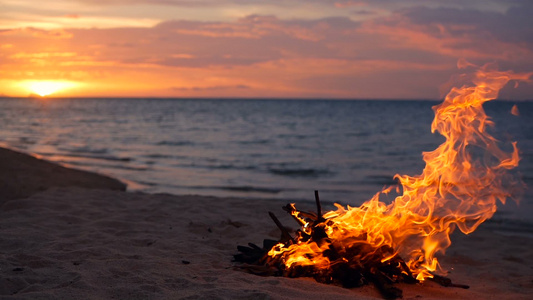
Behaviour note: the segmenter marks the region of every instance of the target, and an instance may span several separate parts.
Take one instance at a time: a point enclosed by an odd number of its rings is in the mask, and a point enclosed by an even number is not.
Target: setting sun
[[[73,87],[75,84],[71,82],[61,81],[37,81],[35,82],[30,82],[27,86],[31,93],[36,94],[42,97],[44,97]]]

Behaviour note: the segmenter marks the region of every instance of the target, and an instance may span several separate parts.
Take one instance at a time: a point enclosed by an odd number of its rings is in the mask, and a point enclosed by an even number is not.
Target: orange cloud
[[[29,35],[34,37],[43,38],[63,39],[67,38],[71,38],[74,36],[69,32],[63,29],[47,30],[30,27],[25,28],[20,28],[12,29],[0,30],[0,35]]]
[[[357,6],[368,6],[368,4],[364,1],[341,1],[339,2],[335,2],[334,5],[335,7],[342,8]]]
[[[246,85],[241,84],[239,85],[234,85],[206,86],[197,86],[177,87],[173,87],[170,89],[177,91],[217,91],[233,89],[249,89],[250,87]]]
[[[45,58],[64,57],[71,57],[76,56],[76,52],[46,52],[30,53],[20,52],[22,53],[17,53],[10,56],[10,58],[18,59],[35,58]]]
[[[196,21],[167,21],[152,27],[135,27],[46,30],[33,28],[1,30],[0,76],[3,80],[1,94],[24,95],[22,91],[17,91],[15,82],[25,80],[65,80],[85,83],[67,91],[68,95],[85,96],[152,96],[171,97],[176,96],[275,97],[404,98],[436,98],[440,96],[438,86],[456,71],[456,62],[462,57],[474,62],[490,59],[499,61],[507,68],[533,69],[533,49],[524,31],[509,38],[496,31],[490,31],[486,21],[478,16],[478,21],[467,20],[468,13],[455,19],[445,18],[439,22],[440,14],[449,15],[449,10],[401,10],[388,15],[357,22],[347,18],[295,19],[286,20],[271,16],[252,15],[233,21],[204,22]]]

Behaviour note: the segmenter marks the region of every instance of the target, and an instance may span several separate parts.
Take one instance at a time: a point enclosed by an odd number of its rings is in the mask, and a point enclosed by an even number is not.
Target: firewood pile
[[[261,247],[249,242],[248,246],[237,246],[239,253],[234,256],[234,261],[242,263],[239,267],[253,274],[265,276],[280,276],[293,278],[300,277],[312,277],[319,283],[340,285],[346,288],[353,288],[373,283],[385,299],[394,299],[402,297],[402,291],[393,285],[400,282],[413,284],[420,283],[412,273],[404,260],[390,247],[386,245],[376,248],[365,242],[367,237],[363,234],[347,245],[331,239],[327,233],[328,219],[323,217],[318,192],[315,190],[316,213],[300,211],[295,208],[294,204],[288,204],[282,208],[292,216],[301,227],[293,237],[285,226],[284,227],[272,212],[268,213],[281,232],[281,237],[278,241],[265,238]],[[298,243],[316,244],[316,248],[321,250],[321,259],[326,258],[327,263],[287,265],[285,256],[276,254],[276,250],[281,244],[285,248]],[[448,278],[434,274],[432,280],[444,286],[452,287],[469,288],[465,285],[454,284]],[[302,253],[306,260],[314,261],[313,253]]]

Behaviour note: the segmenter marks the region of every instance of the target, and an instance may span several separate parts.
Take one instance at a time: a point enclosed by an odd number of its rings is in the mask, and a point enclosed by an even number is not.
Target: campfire
[[[384,189],[359,207],[345,207],[335,203],[337,210],[322,213],[318,192],[315,192],[316,212],[299,211],[292,203],[282,208],[291,215],[301,228],[292,234],[279,221],[273,213],[269,214],[282,233],[280,241],[265,240],[262,248],[253,244],[238,247],[240,253],[234,256],[236,261],[245,263],[242,267],[255,274],[291,277],[314,277],[318,282],[338,284],[347,287],[357,287],[371,282],[380,290],[385,298],[397,298],[402,296],[402,291],[392,285],[397,282],[416,283],[429,279],[446,286],[468,288],[464,285],[453,284],[444,274],[436,257],[438,253],[443,254],[451,244],[450,235],[456,228],[467,235],[495,213],[498,201],[503,203],[510,198],[516,198],[515,192],[523,184],[509,171],[518,165],[519,156],[515,141],[509,152],[502,150],[497,140],[486,131],[487,127],[493,124],[483,110],[482,103],[496,98],[500,89],[511,80],[528,80],[529,74],[520,74],[491,70],[488,65],[476,71],[471,79],[473,85],[452,89],[441,104],[434,107],[435,117],[430,129],[444,135],[445,141],[434,151],[422,153],[426,164],[421,174],[416,176],[396,175],[398,195],[390,205],[380,201],[380,196],[391,192],[394,187]]]

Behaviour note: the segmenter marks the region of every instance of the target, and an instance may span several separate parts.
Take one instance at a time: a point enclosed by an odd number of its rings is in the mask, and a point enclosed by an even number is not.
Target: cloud
[[[41,59],[45,59],[57,57],[72,57],[76,56],[76,53],[72,52],[38,52],[30,53],[20,52],[22,53],[17,53],[10,56],[10,58],[19,59],[36,58]]]
[[[464,58],[477,61],[488,60],[524,62],[531,57],[533,49],[532,20],[526,21],[524,16],[532,13],[532,5],[523,5],[520,9],[512,7],[504,12],[474,10],[470,9],[414,7],[399,10],[386,17],[372,19],[364,24],[364,29],[368,34],[372,33],[384,37],[388,36],[391,42],[396,44],[396,49],[412,49],[419,52],[433,53],[443,57]],[[520,21],[512,21],[513,18]]]
[[[238,84],[236,85],[230,85],[208,86],[199,86],[177,87],[172,87],[171,90],[176,91],[191,91],[195,92],[214,91],[230,90],[239,89],[250,89],[251,87],[247,85],[242,84]]]
[[[357,6],[361,7],[362,6],[366,6],[369,4],[365,1],[358,1],[348,0],[346,1],[339,1],[334,3],[334,6],[339,8],[343,8]]]
[[[197,22],[167,22],[166,27],[175,27],[175,33],[218,38],[237,38],[260,39],[265,37],[282,35],[291,37],[297,39],[313,41],[318,41],[325,38],[325,32],[334,22],[337,27],[343,23],[352,25],[352,22],[345,18],[331,18],[309,21],[297,20],[285,21],[281,20],[274,16],[250,15],[233,22],[207,22],[203,23]]]
[[[0,31],[0,35],[28,35],[39,38],[65,39],[72,38],[73,35],[68,31],[63,29],[47,30],[31,27],[25,27],[27,28],[5,29]]]
[[[181,6],[185,7],[196,6],[226,6],[231,4],[244,5],[256,5],[265,2],[260,0],[77,0],[80,2],[95,5],[111,5],[144,4],[154,4],[172,6]],[[299,4],[312,2],[320,3],[333,4],[337,1],[325,0],[269,0],[269,2],[274,5],[279,5],[285,3],[295,4],[295,3]]]
[[[358,25],[348,19],[340,18],[330,18],[311,21],[307,20],[298,20],[284,21],[271,16],[264,16],[252,15],[233,22],[206,22],[176,21],[164,22],[149,30],[128,31],[120,30],[122,37],[131,36],[158,36],[157,40],[149,40],[146,45],[158,45],[158,47],[149,49],[137,43],[135,47],[138,53],[151,52],[158,55],[145,56],[152,63],[168,66],[179,67],[196,67],[217,66],[232,67],[242,65],[251,65],[262,62],[286,58],[306,56],[315,57],[330,57],[336,55],[332,48],[327,45],[327,41],[342,40],[342,35],[339,31],[354,29]],[[176,55],[181,53],[188,53],[187,59]],[[113,46],[120,41],[114,39],[113,43],[106,46]]]
[[[155,26],[104,28],[65,28],[58,30],[46,30],[35,28],[0,30],[5,47],[0,55],[1,77],[12,78],[56,76],[100,80],[106,77],[107,82],[118,82],[115,90],[145,88],[166,95],[199,94],[204,95],[223,95],[291,96],[317,96],[389,98],[399,97],[439,98],[438,86],[456,71],[457,59],[464,58],[478,64],[491,60],[498,61],[502,67],[513,69],[533,69],[532,29],[533,25],[527,17],[533,12],[530,5],[522,4],[501,11],[464,9],[449,6],[405,7],[386,13],[369,14],[375,9],[371,4],[361,9],[370,11],[363,20],[346,17],[300,18],[281,18],[277,16],[252,14],[235,20],[217,21],[174,20],[161,22]],[[56,50],[41,50],[51,45],[49,38],[58,40],[53,43]],[[352,13],[357,13],[358,5],[352,5]],[[334,7],[334,1],[325,1],[330,5]]]
[[[353,16],[354,15],[367,16],[376,15],[377,13],[376,11],[370,10],[362,9],[360,10],[356,10],[352,11]]]
[[[404,10],[400,13],[406,17],[414,24],[425,26],[428,33],[435,35],[441,35],[462,36],[470,38],[474,41],[481,39],[492,39],[507,43],[516,43],[533,48],[533,17],[533,2],[523,2],[519,5],[510,7],[505,13],[492,12],[469,9],[445,8],[437,8],[417,7]]]

